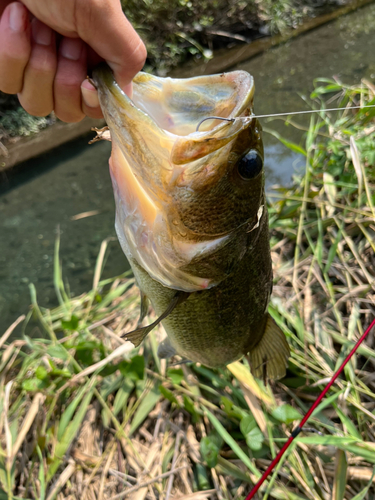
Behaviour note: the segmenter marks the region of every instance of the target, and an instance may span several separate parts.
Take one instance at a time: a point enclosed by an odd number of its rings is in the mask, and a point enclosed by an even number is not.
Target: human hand
[[[86,115],[95,118],[102,116],[96,91],[86,78],[88,70],[104,59],[112,69],[117,81],[127,94],[131,95],[131,82],[136,73],[142,69],[146,58],[146,50],[142,41],[122,12],[120,0],[23,0],[19,2],[0,0],[0,90],[6,93],[18,94],[20,103],[28,113],[38,116],[44,116],[54,110],[57,117],[66,122],[80,121]]]

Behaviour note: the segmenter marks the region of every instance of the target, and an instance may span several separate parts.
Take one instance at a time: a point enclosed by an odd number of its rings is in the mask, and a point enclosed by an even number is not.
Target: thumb
[[[98,55],[106,61],[113,71],[115,78],[118,83],[125,91],[130,92],[131,86],[130,84],[136,73],[142,69],[146,59],[147,53],[145,46],[143,42],[123,13],[121,7],[119,0],[109,0],[87,1],[76,2],[76,31],[79,37],[83,39]]]

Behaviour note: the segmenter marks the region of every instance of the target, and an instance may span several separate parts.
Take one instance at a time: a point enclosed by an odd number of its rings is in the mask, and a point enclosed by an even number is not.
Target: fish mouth
[[[247,73],[242,71],[185,79],[162,78],[140,72],[133,80],[133,94],[131,99],[118,86],[109,67],[101,64],[94,72],[93,78],[98,90],[100,103],[111,134],[112,146],[110,168],[116,203],[116,230],[123,249],[128,258],[134,258],[148,273],[151,277],[168,287],[191,292],[209,288],[219,283],[224,277],[215,277],[186,270],[191,263],[204,259],[228,243],[231,238],[232,231],[202,230],[189,226],[188,218],[181,215],[181,206],[187,214],[196,192],[209,189],[226,173],[231,146],[252,121],[252,104],[254,92],[253,78]],[[223,117],[234,121],[207,120],[195,131],[200,121],[211,116]]]

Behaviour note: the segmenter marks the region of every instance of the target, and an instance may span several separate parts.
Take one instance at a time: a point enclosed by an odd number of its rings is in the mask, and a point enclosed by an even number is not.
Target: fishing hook
[[[215,116],[211,116],[203,119],[199,122],[196,128],[196,132],[200,131],[199,130],[199,128],[204,121],[209,120],[216,119],[230,122],[234,122],[235,120],[235,118],[227,118]]]

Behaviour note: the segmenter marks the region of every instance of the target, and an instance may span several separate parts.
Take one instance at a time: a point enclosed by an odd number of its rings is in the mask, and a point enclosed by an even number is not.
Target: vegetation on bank
[[[205,0],[198,2],[187,0],[142,0],[141,2],[133,0],[122,1],[122,5],[126,14],[146,43],[148,56],[145,70],[164,76],[172,68],[194,58],[210,58],[216,49],[228,47],[234,44],[248,42],[260,36],[278,33],[297,26],[306,18],[334,9],[343,4],[347,0],[322,0],[318,2],[310,0],[301,1],[297,0]],[[34,117],[28,114],[20,107],[16,96],[10,96],[0,92],[0,144],[21,136],[25,136],[35,133],[53,123],[55,119],[53,115],[43,118]]]
[[[56,245],[54,281],[60,306],[50,311],[38,304],[36,290],[31,286],[32,306],[25,320],[20,318],[25,335],[20,340],[8,341],[15,324],[0,340],[0,499],[162,499],[243,499],[256,481],[375,315],[374,285],[375,281],[375,108],[333,114],[322,111],[311,118],[304,147],[280,140],[306,157],[306,174],[295,178],[292,187],[275,189],[269,203],[275,282],[270,312],[286,334],[292,351],[286,378],[267,386],[252,377],[246,360],[234,363],[225,370],[214,370],[194,364],[167,364],[157,358],[156,351],[161,329],[151,334],[137,351],[120,337],[134,328],[139,312],[139,293],[129,275],[101,281],[108,242],[103,242],[97,261],[92,289],[79,297],[70,297],[59,265],[59,241]],[[375,381],[374,376],[375,350],[373,334],[360,349],[283,459],[261,492],[261,499],[316,500],[370,499],[374,497],[375,432]],[[333,81],[321,80],[312,95],[316,109],[327,107],[322,99],[327,94],[337,106],[375,104],[375,90],[369,83],[351,89]]]
[[[278,33],[297,26],[304,16],[311,15],[314,10],[308,2],[273,0],[248,1],[242,0],[204,0],[200,2],[194,2],[187,0],[174,0],[170,2],[163,0],[146,0],[142,2],[123,0],[122,3],[124,11],[145,42],[148,50],[148,56],[147,65],[149,70],[160,75],[165,75],[168,70],[192,58],[211,58],[214,49],[225,47],[238,43],[249,42],[253,39],[264,35]],[[326,7],[329,2],[324,2]]]

